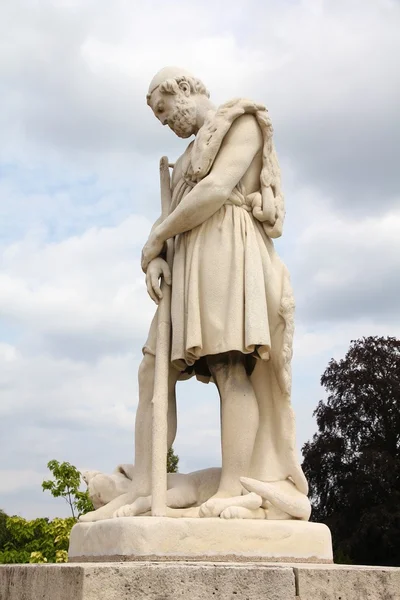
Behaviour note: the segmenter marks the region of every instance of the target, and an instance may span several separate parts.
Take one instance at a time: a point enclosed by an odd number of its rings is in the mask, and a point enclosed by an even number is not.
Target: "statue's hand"
[[[163,249],[164,243],[157,234],[157,227],[150,235],[142,251],[142,257],[141,262],[142,270],[146,273],[148,266],[151,261],[159,256]]]
[[[160,277],[163,277],[166,283],[170,286],[172,281],[170,269],[166,261],[159,257],[152,260],[148,265],[146,273],[146,282],[147,290],[150,296],[155,303],[158,304],[162,297],[162,293],[160,285]]]

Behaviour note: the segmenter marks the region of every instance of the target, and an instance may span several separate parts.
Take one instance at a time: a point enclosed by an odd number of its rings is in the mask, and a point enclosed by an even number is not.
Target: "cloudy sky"
[[[141,249],[159,210],[158,158],[166,153],[173,161],[186,145],[155,120],[144,99],[152,74],[167,64],[180,64],[205,81],[216,104],[240,95],[265,103],[273,119],[287,205],[286,228],[276,247],[291,271],[297,306],[293,398],[297,417],[299,450],[315,431],[312,413],[323,393],[318,380],[331,357],[342,357],[352,339],[368,334],[400,335],[400,206],[399,202],[400,8],[399,0],[234,0],[151,0],[16,0],[0,3],[0,391],[0,509],[27,517],[66,515],[66,507],[40,490],[48,459],[66,460],[80,467],[110,471],[119,463],[133,460],[134,416],[137,403],[137,368],[154,308],[146,292],[139,262]],[[178,384],[179,419],[176,446],[182,471],[220,464],[218,406],[216,388],[193,381]]]

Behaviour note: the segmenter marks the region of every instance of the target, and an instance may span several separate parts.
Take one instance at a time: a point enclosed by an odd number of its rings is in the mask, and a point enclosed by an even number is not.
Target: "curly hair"
[[[202,81],[196,78],[187,76],[180,76],[175,78],[171,78],[166,80],[158,86],[159,92],[170,94],[178,94],[180,90],[180,83],[187,83],[189,86],[191,94],[199,94],[206,95],[209,99],[210,94],[205,86]],[[149,104],[151,96],[153,92],[147,94],[147,103]]]

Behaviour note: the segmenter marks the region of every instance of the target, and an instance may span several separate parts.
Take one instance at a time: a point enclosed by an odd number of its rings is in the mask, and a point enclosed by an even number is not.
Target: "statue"
[[[147,101],[157,119],[181,138],[195,138],[174,165],[170,189],[171,204],[167,213],[156,222],[143,249],[142,264],[149,295],[159,306],[150,328],[139,373],[139,403],[136,416],[135,439],[135,464],[120,466],[112,477],[93,472],[85,476],[97,510],[82,517],[84,521],[148,514],[152,501],[152,403],[157,355],[157,328],[164,289],[171,295],[169,313],[172,325],[165,383],[168,388],[168,427],[161,445],[166,451],[173,443],[177,429],[175,387],[177,380],[195,376],[203,382],[213,381],[218,388],[221,404],[222,468],[167,476],[166,516],[219,517],[227,519],[309,519],[311,507],[307,497],[308,485],[296,455],[294,414],[291,405],[291,364],[294,323],[294,303],[288,271],[274,250],[273,239],[281,236],[285,211],[279,167],[272,137],[273,131],[268,112],[263,105],[244,99],[232,100],[217,108],[211,103],[207,89],[201,81],[182,69],[167,67],[158,72],[150,84]]]

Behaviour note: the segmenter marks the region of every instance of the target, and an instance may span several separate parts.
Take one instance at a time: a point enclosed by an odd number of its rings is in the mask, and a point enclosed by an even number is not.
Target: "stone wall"
[[[400,600],[400,568],[343,566],[339,565],[315,565],[259,563],[234,563],[137,562],[133,563],[81,563],[58,565],[0,565],[0,600],[177,600],[181,598],[187,600]]]

